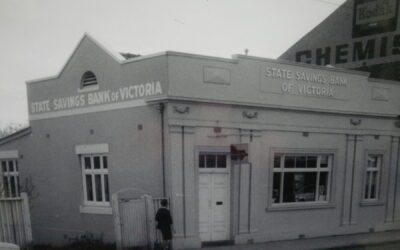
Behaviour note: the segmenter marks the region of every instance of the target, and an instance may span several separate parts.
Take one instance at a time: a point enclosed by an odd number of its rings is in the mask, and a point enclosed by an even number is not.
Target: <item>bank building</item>
[[[398,81],[371,78],[366,72],[237,54],[230,59],[168,51],[156,54],[126,58],[105,48],[89,35],[85,34],[59,73],[51,77],[27,82],[30,127],[0,140],[3,194],[11,198],[28,191],[33,242],[44,244],[65,244],[86,233],[105,242],[117,242],[118,247],[145,244],[154,239],[154,212],[161,198],[168,198],[174,222],[174,249],[197,248],[208,242],[226,242],[244,244],[281,240],[396,230],[400,230],[400,167],[399,163],[400,111],[400,86]]]

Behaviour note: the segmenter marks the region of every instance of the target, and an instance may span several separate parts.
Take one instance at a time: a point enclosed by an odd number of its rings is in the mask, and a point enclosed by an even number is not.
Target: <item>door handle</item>
[[[223,202],[222,201],[218,201],[217,200],[216,205],[223,205]]]

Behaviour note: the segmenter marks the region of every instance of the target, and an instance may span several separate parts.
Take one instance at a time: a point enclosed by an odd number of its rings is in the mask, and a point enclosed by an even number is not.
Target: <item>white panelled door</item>
[[[230,220],[230,179],[229,168],[227,162],[228,158],[226,154],[216,153],[201,153],[199,159],[199,229],[201,241],[205,242],[210,241],[218,241],[229,240]]]

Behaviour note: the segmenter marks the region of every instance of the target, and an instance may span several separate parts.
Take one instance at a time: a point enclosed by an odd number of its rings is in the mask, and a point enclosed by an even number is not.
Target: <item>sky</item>
[[[25,81],[57,75],[85,32],[89,34],[106,47],[114,51],[146,55],[168,50],[228,58],[235,54],[244,54],[244,50],[248,49],[248,55],[275,59],[340,6],[346,0],[0,0],[0,128],[13,124],[29,124]]]

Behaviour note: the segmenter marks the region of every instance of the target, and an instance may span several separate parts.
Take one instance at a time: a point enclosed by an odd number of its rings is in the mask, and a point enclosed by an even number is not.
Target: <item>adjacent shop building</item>
[[[359,70],[370,73],[372,78],[386,79],[400,81],[400,0],[347,0],[322,22],[305,35],[285,52],[280,57],[280,59],[319,65],[331,65],[342,68]]]

